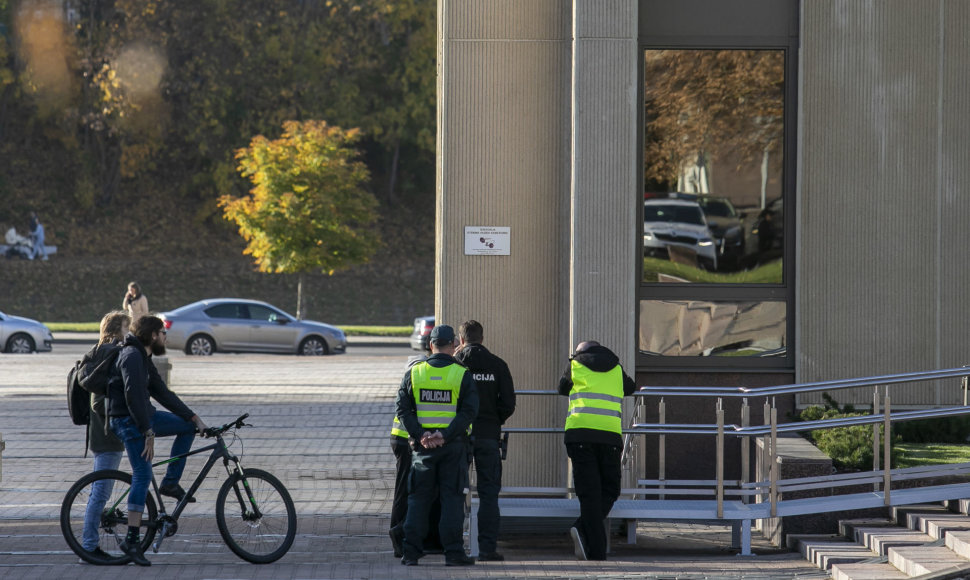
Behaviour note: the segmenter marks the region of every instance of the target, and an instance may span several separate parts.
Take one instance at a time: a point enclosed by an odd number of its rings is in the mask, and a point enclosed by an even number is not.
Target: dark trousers
[[[621,447],[598,443],[566,443],[567,453],[572,462],[573,477],[576,494],[580,502],[580,516],[575,525],[584,541],[588,559],[593,560],[602,560],[606,559],[607,540],[604,522],[620,493],[621,485]]]
[[[411,460],[412,452],[407,439],[393,437],[391,447],[396,460],[396,473],[391,515],[390,528],[398,528],[403,529],[408,509],[408,481],[411,468]],[[440,503],[436,498],[429,511],[429,529],[424,541],[425,550],[441,550],[440,540],[438,536],[438,523],[440,519]]]
[[[407,486],[408,477],[411,467],[411,450],[407,439],[392,436],[391,447],[396,460],[396,475],[390,522],[390,527],[394,528],[404,523],[407,512],[407,499],[408,495]]]
[[[473,453],[477,479],[477,488],[480,501],[478,512],[478,540],[480,553],[488,553],[496,551],[500,520],[498,498],[501,487],[502,465],[499,446],[500,442],[496,439],[482,439],[476,438],[473,444]],[[475,533],[473,529],[468,533]]]
[[[424,554],[423,543],[428,530],[430,511],[435,498],[440,498],[441,512],[438,528],[445,555],[449,557],[464,555],[462,532],[464,517],[464,505],[462,491],[467,481],[467,464],[464,441],[457,440],[435,449],[414,451],[409,479],[408,508],[404,526],[404,557],[410,559],[418,559]]]

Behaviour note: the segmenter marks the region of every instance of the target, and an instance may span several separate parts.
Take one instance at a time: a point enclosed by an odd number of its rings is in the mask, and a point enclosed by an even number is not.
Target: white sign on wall
[[[510,227],[465,226],[465,246],[464,251],[465,255],[510,255]]]

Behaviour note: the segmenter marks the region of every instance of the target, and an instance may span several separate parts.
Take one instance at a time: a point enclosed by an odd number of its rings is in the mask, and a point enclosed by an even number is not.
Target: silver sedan
[[[5,353],[26,353],[51,351],[53,339],[51,331],[43,324],[35,320],[11,315],[0,312],[0,346]]]
[[[302,355],[321,355],[345,352],[347,343],[345,333],[335,326],[307,320],[299,320],[285,312],[267,303],[253,300],[220,298],[199,301],[159,315],[167,330],[167,343],[170,348],[185,350],[186,354],[209,355],[216,351],[241,352],[295,353]]]

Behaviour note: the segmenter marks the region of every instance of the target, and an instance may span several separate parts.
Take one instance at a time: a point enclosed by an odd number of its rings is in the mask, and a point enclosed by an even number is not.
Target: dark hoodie
[[[174,414],[188,422],[195,415],[163,381],[141,342],[137,337],[130,333],[125,337],[122,350],[108,381],[107,413],[109,417],[117,417],[130,416],[140,432],[144,434],[150,429],[155,410],[149,399],[153,398],[159,403]]]
[[[569,357],[595,372],[608,372],[619,365],[619,358],[609,349],[600,345],[589,348],[583,352]],[[565,443],[599,443],[619,446],[623,444],[621,435],[596,429],[570,429],[565,431]],[[561,395],[568,396],[573,386],[571,365],[568,363],[559,383],[558,390]],[[623,371],[623,391],[625,397],[631,395],[637,390],[634,381]]]
[[[512,377],[506,363],[499,357],[490,352],[482,344],[468,344],[455,355],[456,360],[468,369],[475,381],[479,396],[479,412],[473,423],[472,432],[473,437],[487,439],[499,439],[501,435],[501,426],[514,413],[516,401]]]

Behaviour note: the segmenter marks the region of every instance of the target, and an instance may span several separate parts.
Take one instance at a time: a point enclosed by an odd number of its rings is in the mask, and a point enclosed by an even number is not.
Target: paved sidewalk
[[[83,430],[70,424],[64,406],[64,376],[76,357],[66,354],[0,355],[0,431],[5,442],[0,483],[0,579],[116,578],[309,579],[338,578],[711,578],[827,578],[797,555],[781,551],[756,538],[753,557],[741,557],[723,548],[729,544],[729,528],[691,525],[641,524],[635,547],[614,538],[614,552],[608,562],[576,562],[567,534],[506,536],[498,547],[509,560],[463,568],[444,567],[442,555],[425,557],[417,568],[403,567],[392,555],[386,533],[392,492],[394,465],[387,438],[394,397],[408,352],[389,347],[387,356],[286,357],[269,355],[225,355],[201,358],[172,353],[172,386],[190,406],[212,425],[249,411],[254,428],[241,430],[233,448],[247,467],[259,467],[277,475],[292,493],[300,517],[297,540],[288,554],[277,563],[257,566],[241,561],[224,546],[212,518],[215,494],[223,479],[215,469],[198,494],[199,501],[183,513],[178,534],[166,540],[160,554],[148,554],[152,568],[119,567],[109,568],[79,564],[61,537],[57,520],[60,502],[69,484],[90,470],[91,458],[83,458]],[[203,460],[189,463],[183,482],[192,480]]]

